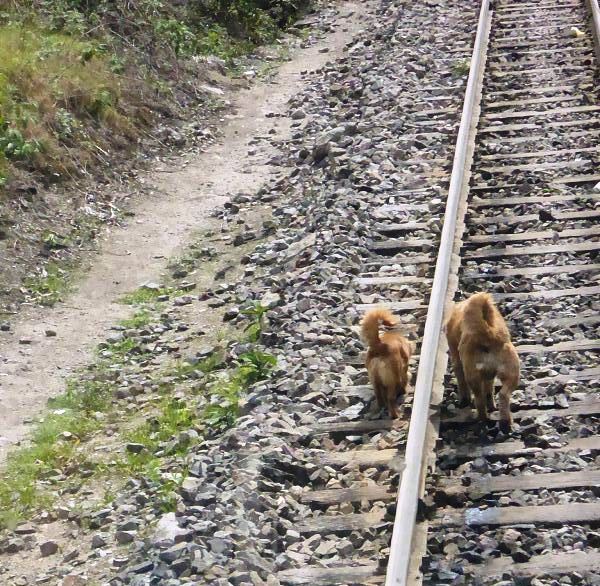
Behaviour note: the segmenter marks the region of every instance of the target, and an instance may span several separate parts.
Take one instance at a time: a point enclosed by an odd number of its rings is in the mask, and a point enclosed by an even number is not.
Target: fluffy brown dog
[[[405,392],[408,382],[407,371],[412,349],[410,342],[397,331],[387,331],[380,336],[379,331],[380,324],[390,327],[396,326],[398,321],[389,310],[382,308],[377,308],[366,312],[362,324],[362,335],[368,344],[368,351],[366,357],[366,365],[371,383],[374,388],[379,407],[387,407],[391,417],[397,418],[399,413],[396,403],[397,396]]]
[[[499,411],[501,428],[506,429],[511,427],[510,398],[519,381],[519,358],[513,345],[505,321],[488,293],[476,293],[466,300],[455,305],[446,326],[446,332],[452,361],[457,380],[460,400],[463,405],[471,404],[471,392],[473,393],[479,418],[487,421],[488,409],[496,409],[494,398],[494,380],[497,376],[503,385],[499,393]]]

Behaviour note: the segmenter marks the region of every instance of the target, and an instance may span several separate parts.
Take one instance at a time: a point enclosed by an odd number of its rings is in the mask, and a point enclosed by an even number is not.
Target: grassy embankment
[[[229,62],[260,44],[272,41],[293,18],[306,0],[207,0],[191,3],[172,3],[165,0],[134,0],[127,2],[112,0],[31,0],[23,2],[0,0],[0,183],[10,195],[10,179],[27,177],[48,183],[95,173],[99,168],[107,171],[122,152],[135,147],[140,133],[159,117],[175,113],[183,101],[187,107],[194,98],[193,78],[198,56],[215,55]]]

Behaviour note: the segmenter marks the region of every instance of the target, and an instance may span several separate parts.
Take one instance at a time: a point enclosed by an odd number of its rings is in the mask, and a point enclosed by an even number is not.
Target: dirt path
[[[65,376],[90,360],[93,347],[105,337],[110,326],[127,315],[131,310],[115,300],[148,281],[159,281],[169,258],[187,244],[195,231],[217,225],[210,215],[213,210],[227,201],[229,195],[244,190],[254,190],[271,177],[274,167],[265,164],[276,152],[269,141],[261,141],[256,145],[249,146],[255,136],[284,138],[290,134],[290,120],[284,115],[287,102],[302,86],[301,72],[316,70],[329,60],[342,53],[345,44],[353,32],[360,29],[363,9],[360,2],[345,2],[340,5],[333,32],[312,47],[296,51],[270,82],[260,82],[230,98],[236,106],[236,113],[226,124],[223,137],[219,144],[195,158],[182,168],[150,175],[147,180],[156,187],[155,196],[137,202],[133,208],[134,218],[126,228],[114,230],[105,238],[91,269],[68,300],[52,309],[31,309],[9,331],[0,333],[0,459],[5,456],[7,447],[25,437],[28,427],[27,422],[44,408],[47,399],[63,390]],[[46,330],[56,331],[56,337],[46,337]]]

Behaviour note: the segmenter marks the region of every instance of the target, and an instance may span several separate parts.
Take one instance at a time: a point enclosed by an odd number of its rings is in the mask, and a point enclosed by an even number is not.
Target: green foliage
[[[139,469],[153,459],[161,443],[169,440],[182,431],[191,429],[198,418],[185,401],[174,397],[164,396],[156,407],[157,413],[128,434],[126,438],[129,442],[140,443],[146,447],[146,451],[139,454],[128,455],[132,468]],[[173,453],[184,453],[189,446],[189,441],[177,443]]]
[[[152,315],[149,311],[145,309],[137,310],[132,317],[120,321],[120,325],[126,328],[137,329],[141,328],[147,325],[152,322]]]
[[[196,46],[195,37],[194,33],[185,23],[175,19],[169,18],[159,18],[154,23],[154,30],[158,37],[164,40],[172,49],[177,57],[193,54]]]
[[[45,306],[52,306],[62,300],[69,287],[68,284],[67,272],[55,263],[50,263],[45,267],[41,268],[38,275],[24,279],[24,285],[35,302]]]
[[[452,66],[452,72],[454,76],[458,77],[462,77],[469,74],[470,68],[470,59],[461,59],[454,62]]]
[[[276,358],[251,345],[251,349],[241,355],[229,367],[225,367],[225,351],[219,349],[197,364],[179,363],[160,376],[171,380],[163,384],[161,395],[149,403],[150,409],[142,413],[143,420],[133,429],[121,432],[123,440],[142,444],[146,448],[140,453],[126,455],[115,463],[121,475],[140,474],[153,485],[153,493],[160,509],[166,512],[174,510],[178,501],[177,489],[187,474],[185,467],[163,472],[165,458],[186,453],[192,443],[202,440],[202,432],[213,433],[234,424],[239,412],[240,401],[250,385],[269,377],[276,362]],[[114,401],[114,370],[126,364],[125,360],[135,348],[135,340],[127,338],[101,347],[110,350],[111,354],[98,361],[83,375],[68,381],[65,392],[48,401],[49,412],[35,427],[28,445],[11,452],[0,482],[0,527],[14,527],[17,522],[44,508],[51,506],[57,495],[69,488],[64,476],[73,475],[75,483],[81,483],[80,471],[93,469],[95,479],[103,478],[115,465],[90,462],[82,444],[122,410],[122,404]],[[174,397],[174,387],[197,372],[204,374],[199,392],[204,396],[200,405],[196,394],[191,393],[186,397]],[[145,307],[125,322],[126,327],[141,327],[158,317]],[[247,312],[258,322],[263,319],[267,309],[257,304]],[[103,500],[108,501],[115,497],[113,492],[107,491]],[[182,433],[195,429],[199,435]]]
[[[81,127],[81,123],[67,110],[63,108],[59,108],[56,112],[54,124],[54,128],[57,136],[62,142],[72,138]]]
[[[269,373],[276,364],[276,358],[272,355],[256,350],[252,350],[239,356],[239,371],[244,380],[245,384],[252,384],[268,377]]]
[[[239,413],[239,404],[243,394],[249,386],[268,377],[276,362],[276,357],[254,349],[239,356],[236,368],[215,380],[207,389],[211,401],[205,408],[203,414],[203,420],[213,427],[219,428],[233,425]]]
[[[63,394],[49,400],[48,405],[53,409],[88,415],[98,412],[103,412],[109,407],[111,399],[112,387],[109,381],[95,380],[72,380],[67,382],[67,389]]]
[[[264,328],[265,322],[264,317],[268,309],[260,304],[260,302],[255,302],[255,304],[251,307],[241,311],[242,315],[249,317],[251,321],[249,325],[244,328],[249,341],[254,342],[258,341]]]
[[[110,163],[100,153],[111,151],[111,147],[123,148],[123,137],[134,144],[142,128],[151,123],[147,95],[154,87],[163,89],[158,94],[165,100],[174,100],[173,78],[186,70],[175,66],[178,60],[200,55],[216,55],[230,63],[259,44],[272,41],[310,0],[199,0],[195,2],[170,2],[166,0],[138,0],[127,2],[112,0],[30,0],[4,3],[0,1],[3,10],[0,14],[0,187],[4,185],[14,166],[55,179],[76,175],[97,165]]]
[[[201,55],[215,55],[229,62],[238,57],[251,51],[253,47],[252,42],[236,39],[230,36],[226,28],[218,24],[212,24],[202,26],[196,36],[196,52]]]
[[[44,247],[49,250],[58,250],[68,248],[70,244],[70,240],[66,237],[49,230],[46,230],[42,235],[42,242],[44,243]]]
[[[124,338],[124,339],[110,344],[102,345],[103,350],[110,352],[112,360],[123,361],[132,353],[136,351],[139,355],[137,342],[132,338]]]
[[[41,151],[42,147],[40,142],[36,139],[28,140],[24,137],[21,131],[16,128],[1,124],[1,117],[0,120],[0,151],[6,158],[13,159],[25,159]]]
[[[220,349],[217,349],[204,359],[196,362],[185,362],[181,361],[176,363],[173,367],[169,368],[165,375],[177,377],[177,379],[196,378],[197,373],[207,374],[216,370],[224,364],[224,351]]]
[[[13,22],[0,26],[0,168],[3,160],[12,163],[24,162],[29,169],[60,174],[71,162],[71,154],[61,151],[61,140],[73,140],[81,127],[80,120],[92,118],[102,119],[104,124],[116,129],[117,116],[108,114],[118,101],[119,83],[109,68],[105,55],[106,49],[101,43],[79,40],[67,35],[50,32],[42,27],[31,23],[29,18],[28,22]],[[5,163],[2,174],[6,176],[9,168]]]
[[[208,0],[203,3],[208,11],[216,16],[216,20],[224,25],[233,36],[246,39],[256,44],[272,41],[277,36],[278,30],[289,24],[301,7],[306,5],[308,1],[284,0]]]
[[[181,291],[168,287],[158,287],[142,286],[133,292],[125,295],[120,299],[121,303],[132,305],[142,305],[152,303],[159,297],[167,295],[168,296],[177,296],[182,294]]]
[[[28,446],[10,453],[0,481],[0,527],[11,527],[20,519],[34,511],[50,505],[55,497],[55,493],[51,491],[54,477],[69,469],[76,469],[84,464],[84,457],[77,449],[80,442],[101,426],[101,419],[96,417],[96,412],[106,410],[110,401],[111,389],[110,384],[96,381],[70,381],[66,393],[49,401],[50,412],[35,427]]]

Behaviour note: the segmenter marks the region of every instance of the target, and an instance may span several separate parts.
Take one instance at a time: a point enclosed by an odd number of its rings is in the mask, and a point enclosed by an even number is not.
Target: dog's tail
[[[481,292],[471,296],[465,308],[463,319],[471,330],[475,330],[479,331],[481,335],[492,341],[504,341],[502,340],[497,340],[499,333],[497,328],[495,304],[490,294]]]
[[[362,336],[367,342],[370,347],[375,347],[380,343],[379,330],[379,325],[382,324],[389,327],[395,326],[398,322],[397,318],[386,308],[381,307],[370,310],[364,316],[362,323]]]

